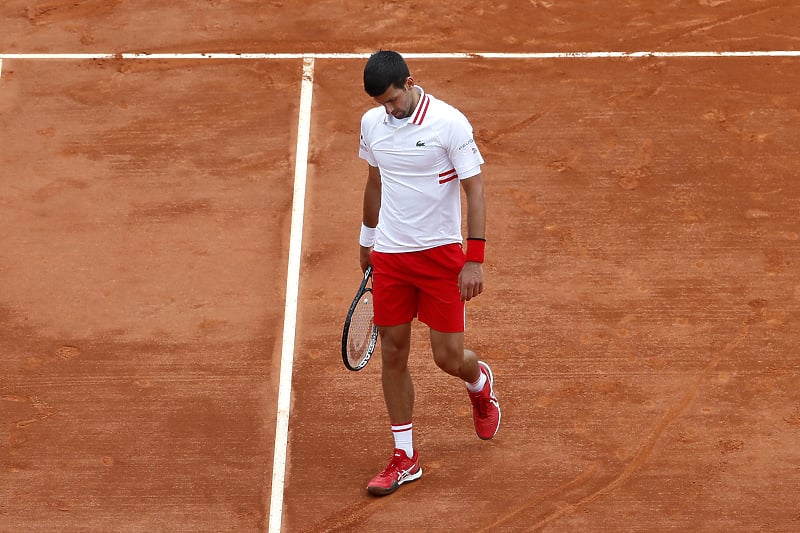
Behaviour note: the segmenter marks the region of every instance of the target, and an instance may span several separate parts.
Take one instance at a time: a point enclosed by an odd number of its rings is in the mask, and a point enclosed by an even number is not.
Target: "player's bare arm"
[[[376,228],[378,221],[381,202],[381,185],[380,170],[376,167],[370,165],[364,192],[362,222],[367,228]],[[363,272],[370,264],[370,255],[372,248],[371,246],[360,246],[360,264]]]
[[[484,189],[481,173],[461,181],[461,185],[465,194],[467,207],[466,211],[468,247],[470,238],[475,239],[485,239],[485,223],[486,213]],[[484,286],[484,276],[482,262],[467,260],[459,276],[459,288],[461,292],[462,299],[467,301],[483,292]]]

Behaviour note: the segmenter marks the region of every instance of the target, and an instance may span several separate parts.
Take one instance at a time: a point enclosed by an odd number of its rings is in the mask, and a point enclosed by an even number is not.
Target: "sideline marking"
[[[800,57],[800,50],[770,50],[766,51],[645,51],[623,52],[619,51],[569,52],[496,53],[492,52],[460,53],[403,53],[404,57],[415,59],[470,59],[474,58],[495,59],[521,59],[598,58],[602,59],[659,57],[664,58],[733,57]],[[207,53],[26,53],[0,53],[0,59],[19,59],[42,60],[69,59],[194,59],[367,59],[372,52],[362,53],[220,53],[211,52]]]
[[[291,399],[291,390],[299,287],[300,267],[310,130],[314,67],[314,58],[306,55],[303,59],[303,69],[300,99],[292,212],[285,303],[284,321],[277,412],[277,418],[271,488],[271,496],[268,531],[272,533],[280,533],[288,441],[288,428]]]

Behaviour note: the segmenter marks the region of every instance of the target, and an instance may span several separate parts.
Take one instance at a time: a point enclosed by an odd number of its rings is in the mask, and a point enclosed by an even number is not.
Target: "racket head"
[[[342,356],[345,367],[352,371],[359,371],[367,365],[376,347],[378,336],[378,328],[374,325],[373,318],[372,290],[370,286],[373,266],[369,266],[365,272],[357,293],[349,308],[343,329],[342,342]]]

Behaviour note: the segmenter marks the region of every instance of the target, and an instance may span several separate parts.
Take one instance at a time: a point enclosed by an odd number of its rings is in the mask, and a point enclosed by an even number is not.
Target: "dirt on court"
[[[489,206],[486,293],[468,305],[468,344],[492,364],[503,412],[501,431],[491,442],[476,438],[464,386],[434,369],[422,325],[414,328],[415,434],[425,475],[388,498],[369,498],[363,487],[388,461],[392,444],[381,396],[379,359],[357,374],[345,371],[338,352],[343,315],[359,279],[357,236],[366,166],[357,156],[358,118],[372,103],[359,87],[363,59],[316,59],[282,531],[793,531],[800,528],[800,365],[797,354],[800,307],[799,58],[751,58],[507,59],[409,60],[414,77],[428,92],[457,106],[470,118],[484,157]],[[121,60],[5,58],[0,82],[0,531],[266,531],[268,526],[302,60]],[[202,2],[10,1],[0,6],[0,54],[163,52],[368,52],[380,47],[415,52],[725,51],[797,49],[796,2],[687,1],[668,5],[536,0],[509,2],[268,2],[212,0]]]

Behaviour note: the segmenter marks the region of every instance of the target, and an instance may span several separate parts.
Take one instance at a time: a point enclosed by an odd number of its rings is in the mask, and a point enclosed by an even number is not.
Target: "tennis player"
[[[373,264],[374,320],[381,334],[382,386],[395,446],[389,465],[368,483],[367,491],[374,495],[392,494],[401,484],[419,479],[422,474],[418,452],[413,445],[413,423],[414,390],[408,364],[411,341],[411,324],[415,316],[429,327],[433,360],[443,371],[464,381],[473,407],[474,430],[481,439],[491,439],[499,428],[501,412],[493,387],[493,371],[471,351],[464,348],[465,303],[484,290],[485,204],[481,167],[484,162],[474,139],[471,125],[460,111],[425,92],[414,80],[403,57],[395,51],[381,50],[371,55],[364,68],[364,89],[379,105],[362,116],[359,156],[370,166],[364,192],[360,258],[362,270]],[[467,235],[466,254],[462,246],[461,189],[466,199]]]

